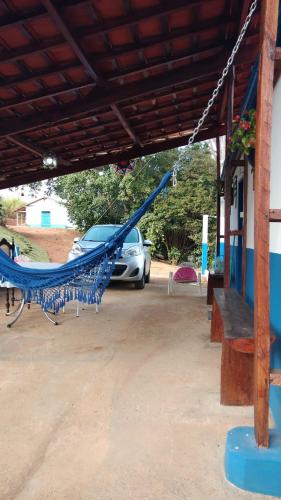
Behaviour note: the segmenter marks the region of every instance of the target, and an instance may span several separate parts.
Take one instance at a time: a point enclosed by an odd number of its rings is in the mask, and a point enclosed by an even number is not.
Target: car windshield
[[[94,226],[88,230],[83,239],[84,241],[103,242],[107,241],[121,226]],[[124,242],[127,243],[139,243],[139,235],[137,229],[133,228],[127,236]]]

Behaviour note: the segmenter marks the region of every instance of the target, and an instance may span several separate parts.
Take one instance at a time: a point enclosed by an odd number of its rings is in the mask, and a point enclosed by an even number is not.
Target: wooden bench
[[[213,309],[211,331],[211,342],[222,342],[221,377],[221,404],[226,405],[253,405],[254,364],[254,356],[253,356],[255,345],[254,341],[253,320],[253,316],[249,307],[243,300],[236,290],[232,289],[219,288],[214,290]],[[271,343],[276,338],[271,335]]]
[[[207,305],[212,305],[213,303],[213,292],[214,288],[223,288],[224,284],[224,274],[222,273],[209,273],[208,277],[207,292]]]

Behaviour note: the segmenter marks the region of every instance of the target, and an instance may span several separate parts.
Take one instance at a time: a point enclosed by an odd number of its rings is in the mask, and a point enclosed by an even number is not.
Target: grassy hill
[[[0,226],[0,241],[4,236],[10,242],[14,236],[15,244],[20,247],[21,254],[23,254],[28,257],[32,261],[49,262],[49,257],[46,251],[33,242],[27,239],[25,236],[3,226]]]

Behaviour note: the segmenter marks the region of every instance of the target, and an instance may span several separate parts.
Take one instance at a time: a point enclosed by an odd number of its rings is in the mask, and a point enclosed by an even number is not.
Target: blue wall
[[[230,248],[230,279],[231,287],[237,289],[239,293],[242,293],[242,258],[241,248],[237,246],[233,245]]]
[[[270,253],[270,313],[271,327],[276,336],[276,340],[271,349],[271,368],[281,368],[281,296],[280,292],[281,276],[281,254]],[[247,275],[246,298],[250,306],[253,307],[254,303],[254,250],[250,249],[247,249]],[[281,387],[271,387],[270,392],[270,404],[272,413],[276,426],[281,429]]]

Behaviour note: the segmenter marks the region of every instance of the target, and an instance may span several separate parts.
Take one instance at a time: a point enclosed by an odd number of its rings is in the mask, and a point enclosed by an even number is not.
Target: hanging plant
[[[251,164],[253,164],[254,153],[256,141],[256,113],[255,109],[251,109],[244,112],[241,116],[237,115],[234,120],[235,124],[233,134],[228,139],[229,147],[231,151],[238,151],[245,154],[248,158]]]
[[[133,160],[122,160],[117,163],[115,168],[117,173],[122,174],[124,175],[132,172],[134,168],[135,164],[135,161]]]

